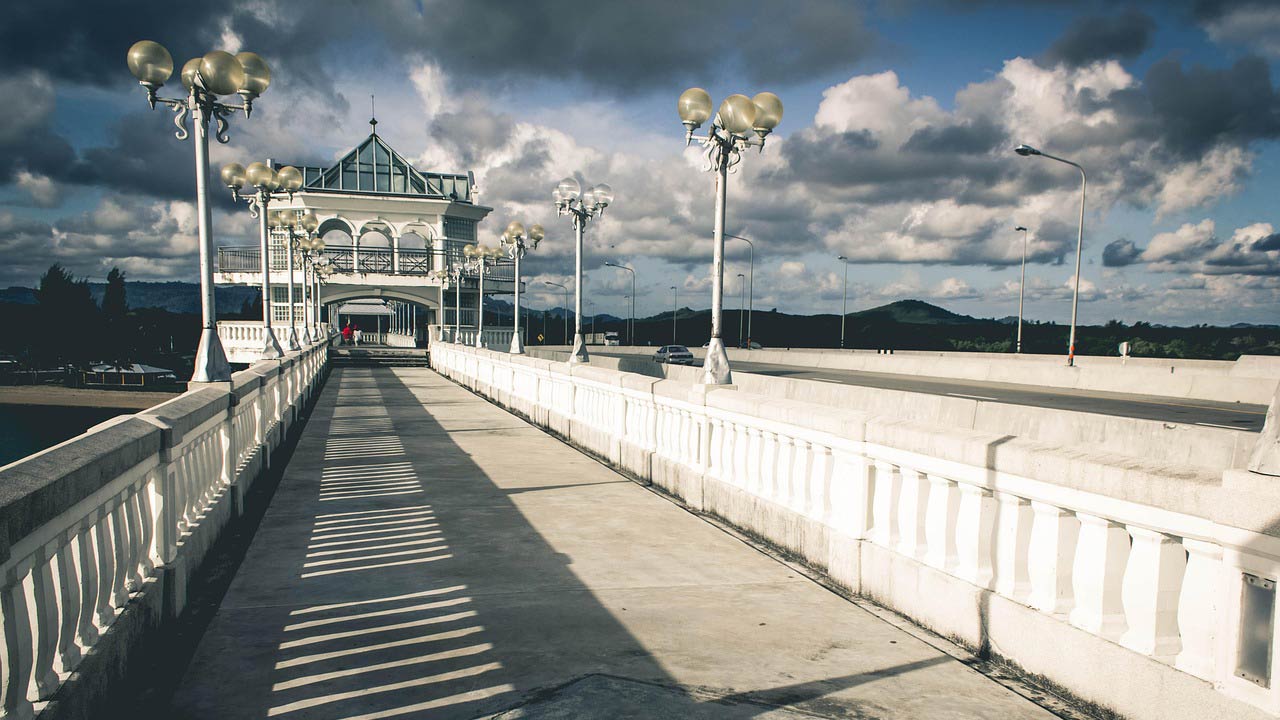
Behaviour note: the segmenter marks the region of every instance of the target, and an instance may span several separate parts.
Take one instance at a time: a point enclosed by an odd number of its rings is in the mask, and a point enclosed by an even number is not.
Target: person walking
[[[353,326],[353,330],[355,345],[359,347],[362,337],[362,332],[358,324]]]
[[[352,345],[354,333],[350,321],[348,321],[341,331],[342,337],[342,345]]]

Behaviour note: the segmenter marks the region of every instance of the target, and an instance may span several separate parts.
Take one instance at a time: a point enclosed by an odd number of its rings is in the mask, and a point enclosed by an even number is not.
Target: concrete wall
[[[1214,473],[1186,463],[1146,461],[1094,449],[1057,446],[1028,438],[904,419],[655,376],[685,374],[682,368],[644,375],[440,344],[431,356],[438,371],[567,438],[572,444],[675,496],[696,511],[711,514],[800,558],[846,588],[905,614],[932,630],[1041,676],[1061,689],[1129,718],[1260,718],[1280,716],[1280,670],[1256,682],[1237,675],[1241,638],[1264,637],[1273,654],[1277,640],[1264,623],[1241,616],[1246,573],[1274,581],[1280,576],[1280,488],[1262,476],[1238,470]]]
[[[1224,361],[1078,356],[1074,367],[1067,367],[1063,356],[980,353],[941,353],[917,351],[900,351],[890,354],[854,350],[770,349],[749,351],[735,348],[728,349],[730,361],[762,363],[1028,385],[1267,405],[1280,386],[1280,357],[1243,356],[1235,362]],[[656,348],[617,347],[608,350],[650,356]],[[695,357],[702,357],[702,348],[694,348]]]
[[[227,523],[241,512],[245,492],[262,472],[309,399],[322,384],[327,367],[327,344],[319,343],[277,361],[264,361],[234,375],[231,382],[195,386],[180,396],[138,414],[115,418],[63,443],[0,469],[0,668],[0,718],[93,718],[99,702],[123,680],[133,656],[183,610],[188,582]]]

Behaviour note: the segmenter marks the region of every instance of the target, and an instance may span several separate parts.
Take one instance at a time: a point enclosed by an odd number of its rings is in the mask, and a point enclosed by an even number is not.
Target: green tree
[[[128,310],[125,282],[126,274],[114,266],[107,276],[107,281],[102,303],[102,311],[108,321],[124,317]]]
[[[45,363],[68,364],[84,367],[99,348],[100,336],[99,310],[91,295],[87,280],[78,280],[59,264],[54,264],[41,278],[35,293],[39,306],[39,318],[33,341],[33,354]]]

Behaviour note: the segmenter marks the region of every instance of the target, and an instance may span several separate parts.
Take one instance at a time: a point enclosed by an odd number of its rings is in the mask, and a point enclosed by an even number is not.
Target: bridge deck
[[[172,717],[209,718],[473,718],[524,704],[505,717],[684,717],[1051,718],[1052,714],[913,636],[818,586],[789,568],[423,368],[347,368],[332,375],[253,543],[173,699]]]

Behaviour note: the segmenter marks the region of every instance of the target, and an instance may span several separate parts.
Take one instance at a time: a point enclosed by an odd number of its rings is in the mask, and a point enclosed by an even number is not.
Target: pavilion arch
[[[335,232],[340,232],[346,234],[354,243],[354,238],[357,236],[354,224],[341,216],[335,216],[324,219],[317,228],[317,236],[324,237],[326,233]]]
[[[409,249],[427,249],[433,247],[436,236],[435,229],[429,224],[419,221],[404,224],[399,230],[398,236],[399,240],[398,244],[400,248]]]
[[[391,288],[383,288],[378,292],[372,292],[366,288],[357,288],[333,292],[329,292],[330,286],[322,296],[322,301],[327,305],[331,304],[349,302],[355,300],[381,300],[392,299],[420,305],[438,311],[440,307],[439,299],[410,291]],[[435,296],[435,290],[431,287],[430,292]],[[424,287],[424,293],[428,291]]]

